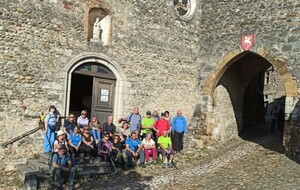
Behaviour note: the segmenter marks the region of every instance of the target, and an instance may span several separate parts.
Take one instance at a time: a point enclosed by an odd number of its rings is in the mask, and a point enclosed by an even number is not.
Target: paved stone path
[[[197,154],[192,157],[188,152],[184,155],[177,155],[177,168],[170,168],[162,169],[160,165],[148,165],[146,169],[142,168],[138,168],[128,171],[123,171],[113,176],[102,176],[97,179],[86,179],[77,183],[77,188],[82,190],[89,189],[124,189],[126,190],[133,189],[210,189],[214,190],[227,189],[233,190],[242,189],[261,189],[300,190],[300,165],[288,158],[280,152],[281,148],[277,139],[278,135],[269,135],[255,139],[255,143],[239,139],[234,140],[218,147],[214,148],[199,150]],[[2,180],[0,181],[10,185],[11,189],[18,188],[18,185],[12,186],[13,182],[9,183],[9,180]],[[12,179],[14,174],[11,174],[10,179]],[[2,185],[0,188],[7,189]]]
[[[274,135],[267,135],[254,141],[263,145],[247,141],[237,139],[223,147],[222,146],[208,154],[193,161],[185,163],[177,163],[178,168],[168,169],[162,169],[160,165],[147,167],[147,169],[137,168],[136,170],[122,173],[112,179],[107,176],[96,181],[97,182],[83,183],[84,187],[88,187],[92,189],[171,189],[228,189],[232,190],[239,189],[268,189],[295,190],[300,189],[300,165],[291,160],[281,153],[272,150],[280,150],[280,148],[271,146],[278,146],[277,140],[278,136]],[[267,146],[269,149],[262,147]],[[82,186],[80,189],[84,189]]]

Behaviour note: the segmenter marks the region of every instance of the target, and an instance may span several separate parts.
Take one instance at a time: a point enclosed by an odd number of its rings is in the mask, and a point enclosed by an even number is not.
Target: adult
[[[146,163],[149,163],[150,161],[150,155],[152,159],[152,162],[156,164],[157,153],[156,146],[154,140],[150,137],[152,137],[152,133],[150,132],[149,131],[146,135],[146,136],[142,141],[142,145],[144,149],[145,159],[146,159]]]
[[[169,122],[170,128],[172,125],[172,119],[170,115],[169,111],[165,111],[165,116],[166,114],[165,119]]]
[[[96,116],[92,116],[91,118],[91,122],[89,123],[90,131],[93,136],[94,140],[95,140],[96,144],[101,140],[101,124],[99,120],[98,120]]]
[[[46,114],[44,121],[44,125],[43,129],[44,135],[44,152],[47,153],[51,152],[52,151],[55,139],[55,132],[60,124],[58,124],[60,116],[59,113],[54,105],[51,105],[49,108],[49,113]]]
[[[277,114],[277,129],[280,135],[281,134],[282,136],[283,132],[285,119],[285,114],[283,109],[281,108],[280,108]]]
[[[129,123],[128,122],[124,122],[121,128],[120,129],[120,135],[123,139],[127,140],[125,139],[129,138],[131,133],[129,127]]]
[[[135,107],[133,111],[133,113],[131,113],[126,117],[122,117],[118,119],[118,122],[121,123],[122,121],[126,121],[130,123],[130,127],[129,128],[131,132],[137,132],[135,133],[139,134],[141,125],[142,118],[140,114],[139,113],[139,108],[137,107]]]
[[[156,133],[156,140],[161,136],[163,135],[163,131],[170,131],[170,127],[169,123],[165,118],[166,114],[163,112],[162,114],[161,112],[161,116],[160,119],[155,122],[154,125],[153,129]]]
[[[83,131],[82,137],[83,136],[82,140],[83,144],[82,142],[82,148],[84,152],[85,155],[89,156],[90,163],[91,162],[92,162],[95,156],[94,147],[94,139],[92,135],[90,134],[90,130],[88,126],[85,126],[83,129],[84,133]]]
[[[136,132],[131,132],[131,134],[130,138],[127,138],[125,143],[126,145],[126,149],[125,153],[127,158],[126,166],[131,167],[129,166],[133,166],[132,159],[133,158],[137,161],[139,157],[140,161],[140,166],[142,167],[146,167],[144,163],[144,152],[141,145],[141,141],[137,138],[137,136]]]
[[[116,163],[121,164],[123,164],[123,155],[122,153],[123,149],[123,145],[121,141],[121,138],[119,134],[115,133],[114,136],[112,144],[112,153],[113,157],[116,162]]]
[[[74,167],[72,167],[70,156],[67,152],[67,148],[66,145],[62,144],[61,144],[57,153],[53,154],[52,161],[52,165],[50,168],[54,178],[55,188],[56,189],[62,189],[61,184],[61,178],[64,177],[68,175],[68,187],[69,189],[73,189],[76,172],[76,168]]]
[[[69,145],[70,152],[71,152],[72,161],[75,165],[75,156],[76,154],[80,156],[80,161],[82,164],[83,160],[84,152],[81,146],[82,142],[82,135],[80,133],[80,128],[78,125],[76,128],[75,126],[73,133],[70,134]]]
[[[276,106],[275,105],[271,111],[271,120],[272,118],[271,123],[271,132],[275,132],[275,129],[277,125],[277,116],[278,112],[276,111],[278,111],[278,107]]]
[[[110,167],[113,172],[116,171],[116,168],[114,167],[114,163],[112,155],[112,148],[113,144],[112,143],[109,139],[110,139],[110,137],[109,133],[104,133],[104,137],[102,139],[98,144],[98,155],[103,158]]]
[[[158,111],[153,111],[152,116],[152,118],[156,121],[160,119]]]
[[[80,128],[81,132],[83,132],[84,125],[85,126],[89,124],[89,119],[87,117],[87,112],[86,110],[82,110],[81,113],[81,114],[77,119],[77,124]]]
[[[60,130],[57,132],[57,138],[54,142],[54,152],[58,152],[60,145],[63,144],[67,146],[67,141],[65,139],[65,132],[64,132]],[[67,148],[69,151],[68,147]]]
[[[158,143],[160,147],[160,152],[162,156],[162,168],[166,168],[167,164],[167,156],[169,156],[169,162],[168,164],[171,169],[174,165],[173,164],[174,151],[172,147],[172,143],[171,139],[168,135],[168,131],[164,130],[166,131],[163,131],[163,135],[158,138]]]
[[[188,127],[186,119],[182,114],[182,111],[180,110],[177,111],[177,116],[174,117],[172,121],[172,137],[173,147],[174,151],[179,152],[182,150],[183,150],[183,138],[186,136],[187,132],[187,127]]]
[[[145,138],[147,133],[151,132],[152,134],[153,130],[153,126],[155,122],[156,121],[152,118],[151,117],[151,111],[147,111],[146,114],[146,118],[143,118],[142,121],[142,127],[140,136],[143,137],[140,139],[144,139]]]
[[[75,120],[75,115],[71,113],[67,116],[69,117],[64,121],[63,130],[67,135],[67,139],[69,139],[70,135],[70,133],[72,133],[74,129],[77,125],[77,122]]]
[[[116,131],[116,127],[113,123],[113,116],[110,115],[109,117],[108,115],[107,122],[104,123],[102,128],[104,133],[108,133],[110,137],[111,142],[113,139],[113,135]]]

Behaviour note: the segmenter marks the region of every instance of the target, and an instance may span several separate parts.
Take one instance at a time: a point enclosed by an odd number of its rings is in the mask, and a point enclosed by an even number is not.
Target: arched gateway
[[[289,119],[290,114],[293,110],[297,101],[297,87],[296,82],[289,72],[284,60],[277,58],[263,47],[256,52],[244,51],[237,50],[230,52],[226,55],[222,59],[208,76],[203,86],[201,93],[205,100],[205,108],[203,114],[205,115],[204,126],[206,126],[206,134],[216,141],[227,139],[240,134],[245,128],[257,125],[259,123],[264,121],[266,113],[266,105],[264,90],[266,86],[266,71],[272,69],[277,76],[282,86],[282,90],[280,100],[282,102],[276,102],[276,107],[284,109],[285,116],[285,120]],[[275,102],[268,102],[274,104]]]
[[[108,115],[113,115],[115,120],[121,115],[123,114],[123,105],[124,101],[128,96],[130,84],[125,75],[117,64],[112,61],[106,56],[102,54],[90,53],[86,53],[76,57],[65,67],[66,77],[67,79],[65,85],[66,92],[65,97],[65,108],[64,112],[66,116],[71,112],[76,114],[78,116],[83,109],[88,110],[88,116],[95,115],[103,123],[106,119]]]

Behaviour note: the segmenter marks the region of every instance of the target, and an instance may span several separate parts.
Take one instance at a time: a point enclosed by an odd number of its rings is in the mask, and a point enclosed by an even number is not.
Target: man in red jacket
[[[163,135],[163,131],[168,131],[169,134],[170,132],[170,127],[169,123],[165,118],[166,114],[165,113],[161,113],[161,115],[160,119],[155,122],[153,126],[153,129],[156,133],[156,139],[157,139],[161,136]]]

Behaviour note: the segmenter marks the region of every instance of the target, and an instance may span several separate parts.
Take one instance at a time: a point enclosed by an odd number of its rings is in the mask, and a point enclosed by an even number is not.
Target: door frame
[[[65,77],[64,92],[64,99],[62,112],[66,116],[69,114],[71,90],[72,74],[77,67],[85,63],[90,63],[90,62],[99,64],[105,66],[111,70],[114,74],[116,78],[115,94],[114,105],[114,114],[113,112],[114,119],[114,123],[116,123],[118,118],[124,115],[124,102],[128,99],[130,90],[131,84],[122,70],[119,64],[112,60],[107,56],[103,54],[99,53],[82,53],[77,56],[69,62],[68,62],[64,68]]]

